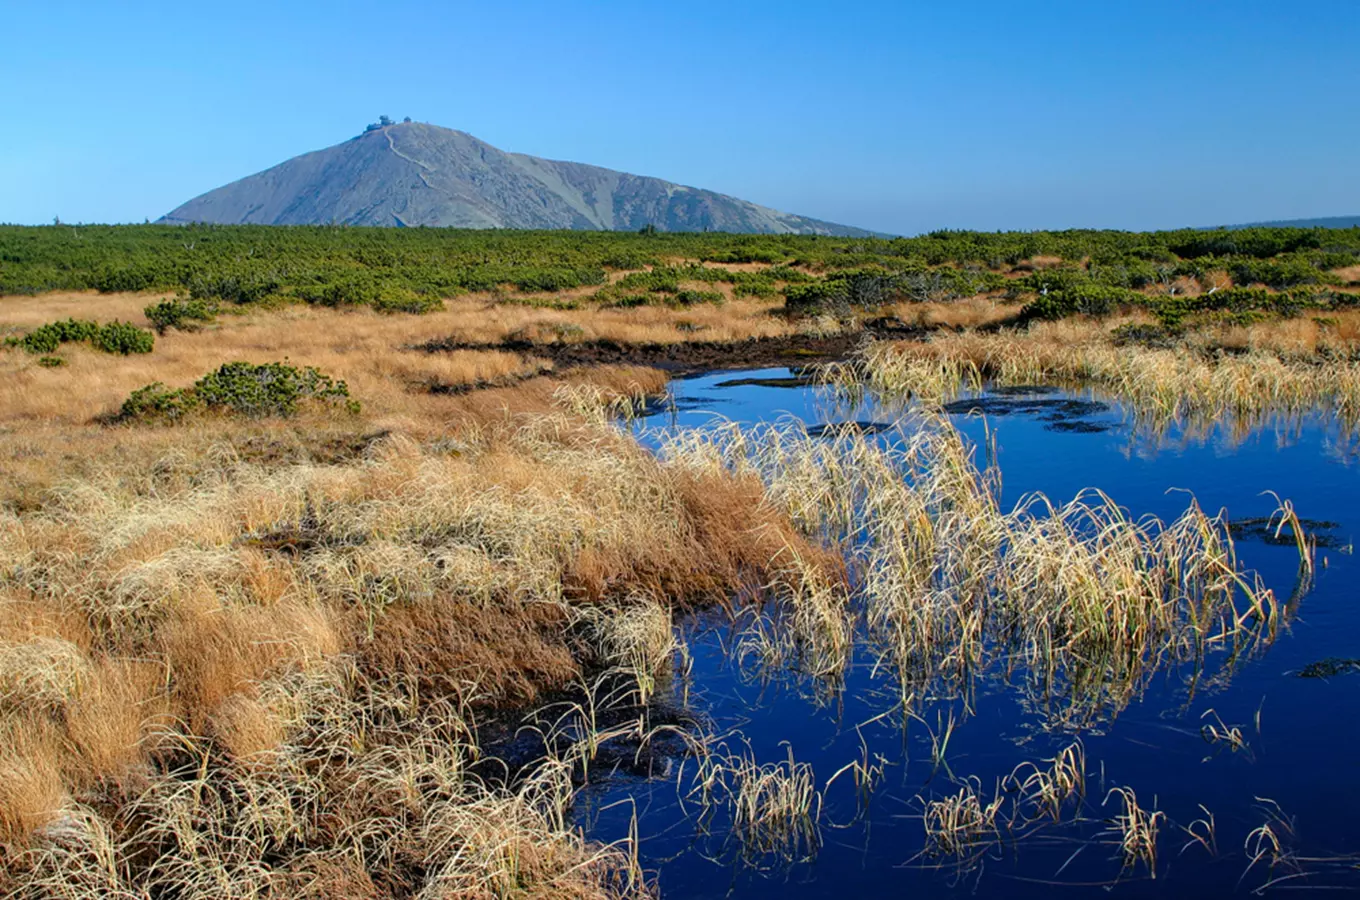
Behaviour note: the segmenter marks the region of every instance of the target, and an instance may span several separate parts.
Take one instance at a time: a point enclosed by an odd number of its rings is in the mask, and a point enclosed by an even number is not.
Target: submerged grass
[[[724,841],[724,855],[734,855],[744,866],[785,865],[814,857],[822,845],[819,824],[822,806],[822,791],[817,787],[811,765],[795,760],[793,748],[786,744],[786,759],[761,764],[748,744],[734,751],[724,743],[705,746],[689,782],[688,798],[699,802],[706,811],[704,819],[710,819],[714,809],[726,809],[730,816],[730,830]]]
[[[969,782],[962,785],[956,794],[926,803],[923,816],[928,853],[961,856],[967,853],[980,843],[991,843],[1000,838],[1000,825],[997,820],[1005,802],[999,784],[991,801],[985,800],[973,783]]]
[[[1125,869],[1130,872],[1140,865],[1146,867],[1150,877],[1156,879],[1158,831],[1166,816],[1161,811],[1148,809],[1141,806],[1133,790],[1126,787],[1116,787],[1111,790],[1105,801],[1107,805],[1111,797],[1118,797],[1122,810],[1111,819],[1111,830],[1119,846]]]
[[[928,693],[969,697],[973,680],[994,664],[1005,674],[1018,673],[1037,710],[1056,728],[1078,728],[1118,713],[1163,664],[1188,664],[1198,674],[1211,650],[1224,650],[1229,663],[1272,639],[1283,622],[1284,610],[1272,590],[1240,566],[1225,515],[1209,515],[1192,500],[1176,521],[1135,518],[1105,494],[1090,490],[1063,504],[1032,494],[1006,512],[998,505],[999,472],[975,465],[974,451],[946,419],[926,417],[888,446],[849,429],[812,438],[798,423],[750,431],[730,426],[678,436],[667,452],[676,463],[707,472],[759,473],[772,496],[806,532],[838,545],[850,560],[854,602],[828,606],[795,594],[784,597],[788,619],[841,617],[836,634],[851,635],[861,626],[882,670],[896,674],[904,709]],[[768,660],[783,661],[777,639],[764,638],[745,645]],[[1300,543],[1301,561],[1310,563],[1311,547]],[[779,635],[778,629],[761,626],[758,635]]]
[[[1261,346],[1233,354],[1211,353],[1188,345],[1164,350],[1114,343],[1108,330],[1098,323],[1074,321],[1033,325],[1028,331],[939,333],[926,341],[869,343],[854,361],[830,371],[828,378],[851,396],[866,390],[888,403],[911,400],[937,406],[990,383],[1000,385],[1051,383],[1091,389],[1116,397],[1133,411],[1141,425],[1157,433],[1176,423],[1203,431],[1219,422],[1242,434],[1273,416],[1296,417],[1318,410],[1334,416],[1348,434],[1360,429],[1360,363],[1346,357],[1293,357]]]

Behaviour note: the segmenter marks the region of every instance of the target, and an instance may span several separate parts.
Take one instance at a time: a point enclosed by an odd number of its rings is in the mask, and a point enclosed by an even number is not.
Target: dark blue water
[[[1186,508],[1189,489],[1210,512],[1226,507],[1230,518],[1268,516],[1275,508],[1274,490],[1308,519],[1328,520],[1314,583],[1273,645],[1246,663],[1192,683],[1184,667],[1159,672],[1115,718],[1078,731],[1046,729],[1019,686],[995,674],[979,679],[968,713],[957,696],[928,700],[917,710],[926,723],[890,713],[896,700],[868,652],[859,651],[840,691],[798,677],[764,680],[733,659],[736,627],[712,618],[688,622],[682,630],[693,660],[687,700],[735,750],[745,742],[762,762],[782,761],[789,751],[815,769],[818,787],[853,759],[882,759],[884,776],[864,801],[847,774],[826,790],[818,849],[797,860],[744,855],[721,809],[703,824],[675,777],[617,778],[586,788],[577,811],[590,836],[607,842],[627,836],[635,815],[643,865],[656,875],[663,897],[843,897],[885,893],[998,897],[1097,896],[1221,896],[1246,893],[1285,876],[1275,889],[1360,886],[1360,771],[1360,673],[1324,679],[1297,676],[1305,665],[1329,657],[1360,657],[1360,588],[1348,544],[1360,530],[1360,469],[1325,420],[1235,436],[1219,432],[1190,439],[1173,431],[1157,441],[1135,430],[1119,407],[1081,408],[1066,417],[1033,400],[1092,399],[1068,394],[1035,394],[985,416],[954,414],[955,426],[976,441],[994,433],[1003,482],[1003,509],[1036,489],[1061,502],[1087,487],[1099,487],[1134,513],[1173,518]],[[961,864],[953,857],[925,857],[921,799],[957,793],[957,780],[975,776],[985,797],[1019,764],[1049,757],[1079,736],[1085,747],[1088,782],[1084,804],[1070,807],[1062,824],[1027,828]],[[739,377],[787,377],[784,370],[706,375],[673,383],[673,408],[642,423],[643,440],[657,443],[665,429],[702,427],[716,416],[751,424],[792,416],[809,423],[892,418],[876,408],[839,409],[823,391],[809,387],[722,386]],[[1107,789],[1130,786],[1144,807],[1162,810],[1155,881],[1144,866],[1126,870],[1105,821],[1121,810]],[[1242,564],[1259,572],[1283,599],[1293,591],[1299,570],[1296,550],[1242,537],[1238,549]],[[1272,827],[1283,849],[1250,867],[1244,839],[1269,818],[1267,808],[1283,813]],[[1248,748],[1236,753],[1201,736],[1202,715],[1209,710],[1244,734]],[[1205,815],[1201,805],[1214,814],[1217,855],[1192,844],[1180,828]],[[932,760],[930,731],[942,732],[951,714],[956,721],[941,770]]]

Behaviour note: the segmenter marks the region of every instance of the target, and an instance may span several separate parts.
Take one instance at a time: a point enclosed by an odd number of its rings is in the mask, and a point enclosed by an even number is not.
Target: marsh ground
[[[1012,517],[943,425],[906,457],[883,451],[899,414],[963,398],[988,385],[1091,384],[1124,409],[1143,438],[1320,425],[1343,459],[1360,408],[1349,268],[1317,235],[1217,236],[1015,237],[1003,252],[963,235],[897,242],[786,242],[681,235],[673,246],[633,236],[332,234],[325,230],[9,231],[5,284],[64,289],[0,298],[0,334],[18,339],[63,318],[150,326],[146,310],[161,301],[210,303],[210,314],[160,331],[151,353],[109,353],[77,340],[46,354],[0,347],[0,840],[6,889],[31,896],[611,896],[649,891],[647,870],[663,869],[662,890],[683,890],[685,879],[615,827],[608,847],[583,838],[570,813],[590,772],[666,740],[682,748],[660,764],[702,766],[705,803],[731,812],[739,852],[802,857],[823,832],[807,815],[827,788],[829,759],[717,749],[695,714],[656,706],[688,659],[715,686],[728,678],[706,645],[683,649],[671,624],[693,610],[738,620],[759,609],[779,612],[723,651],[726,665],[834,680],[868,626],[890,645],[896,687],[956,682],[960,665],[986,646],[959,637],[994,633],[988,597],[1038,596],[1007,624],[1026,644],[1025,667],[1070,674],[1073,656],[1100,650],[1119,678],[1082,682],[1107,700],[1169,653],[1273,644],[1292,621],[1286,586],[1255,583],[1212,515],[1146,530],[1098,503],[1064,508],[1080,469],[1053,487],[1056,509]],[[658,456],[615,423],[663,391],[672,372],[771,362],[814,365],[830,396],[874,404],[875,427],[775,439],[689,436]],[[359,409],[304,404],[291,416],[244,416],[211,406],[175,422],[118,420],[124,399],[148,383],[186,389],[227,361],[286,362],[343,380]],[[996,812],[962,768],[930,809],[936,839],[965,847],[991,832]],[[482,737],[534,709],[539,764],[498,773]],[[1112,264],[1092,259],[1091,245],[1165,258],[1147,282],[1109,294]],[[1147,836],[1158,808],[1143,786],[1120,814],[1132,868],[1147,872]],[[1120,501],[1141,512],[1146,492],[1182,485],[1155,467]],[[835,783],[873,785],[882,768],[871,753]],[[780,741],[789,707],[775,702],[763,740]],[[209,276],[178,266],[216,243]],[[848,524],[876,521],[874,556]],[[169,278],[187,292],[116,290]],[[681,395],[671,414],[684,421],[704,399]],[[1305,852],[1259,857],[1284,867]],[[1118,538],[1092,544],[1091,522]],[[888,703],[919,714],[905,691]],[[1034,552],[995,555],[1020,540]]]

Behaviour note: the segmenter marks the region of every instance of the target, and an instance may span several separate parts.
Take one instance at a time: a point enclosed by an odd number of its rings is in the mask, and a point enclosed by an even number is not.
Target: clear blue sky
[[[1360,0],[1083,0],[1079,2],[740,2],[296,2],[166,3],[0,0],[0,222],[142,221],[227,182],[352,136],[381,113],[460,128],[506,150],[591,163],[722,191],[785,210],[898,234],[938,228],[1165,227],[1360,213]]]

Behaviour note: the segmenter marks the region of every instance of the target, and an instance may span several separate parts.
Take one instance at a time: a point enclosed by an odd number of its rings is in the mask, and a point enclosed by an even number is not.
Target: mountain
[[[1234,225],[1221,226],[1229,230],[1238,230],[1246,228],[1263,227],[1322,228],[1346,229],[1360,226],[1360,216],[1341,216],[1331,217],[1268,221]]]
[[[870,236],[872,232],[781,212],[722,194],[592,166],[505,152],[463,132],[414,121],[375,126],[347,142],[300,156],[197,197],[163,216],[162,223],[278,224],[283,225],[326,224],[604,230],[638,230],[650,224],[663,231],[712,231]]]

